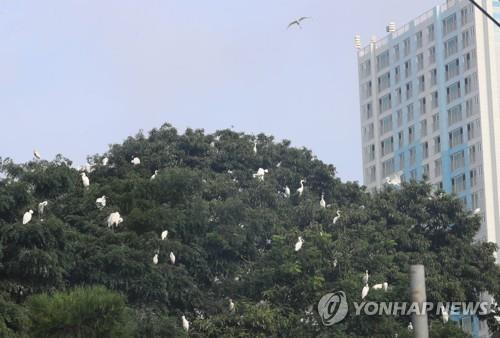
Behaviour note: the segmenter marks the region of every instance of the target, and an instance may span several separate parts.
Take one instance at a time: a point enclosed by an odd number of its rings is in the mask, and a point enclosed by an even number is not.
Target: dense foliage
[[[428,301],[476,301],[483,290],[500,297],[500,271],[493,257],[495,245],[472,241],[481,220],[465,211],[457,198],[434,191],[426,183],[405,184],[402,189],[389,188],[371,195],[355,183],[342,183],[335,175],[335,168],[316,159],[309,150],[292,148],[289,141],[276,142],[262,134],[256,137],[226,130],[208,136],[201,130],[188,130],[181,135],[167,124],[145,136],[141,133],[119,145],[112,145],[106,154],[91,156],[90,187],[84,188],[78,170],[71,167],[71,161],[61,156],[50,162],[43,160],[18,165],[7,159],[1,161],[0,200],[0,333],[6,336],[46,336],[54,323],[65,324],[91,338],[88,327],[74,327],[74,318],[85,317],[95,328],[95,337],[112,336],[119,327],[121,336],[154,337],[181,337],[186,335],[180,318],[184,314],[190,323],[189,335],[195,337],[234,337],[393,336],[406,337],[409,318],[381,316],[355,316],[351,313],[343,322],[330,327],[323,326],[315,309],[320,296],[333,290],[344,290],[350,301],[361,302],[362,276],[366,269],[370,271],[370,285],[388,281],[388,292],[369,291],[368,300],[408,301],[408,266],[417,263],[426,265]],[[463,336],[451,322],[444,326],[433,316],[433,337]],[[106,220],[111,212],[119,212],[124,221],[116,227],[108,228]],[[23,214],[30,209],[36,211],[30,223],[22,225]],[[104,194],[108,204],[100,210],[94,201]],[[37,213],[38,202],[48,201],[42,218]],[[263,180],[253,177],[259,168],[268,169]],[[305,238],[302,250],[294,251],[298,236]],[[303,196],[296,192],[301,178],[306,180]],[[322,192],[328,206],[322,209],[319,202]],[[130,162],[136,155],[142,162],[136,166]],[[168,237],[162,241],[159,234],[168,229]],[[285,185],[291,189],[291,197],[285,197]],[[170,251],[176,255],[175,265],[170,262]],[[338,209],[341,214],[339,221],[332,223]],[[230,298],[235,303],[234,312],[228,306]],[[159,262],[155,265],[152,259],[157,252]],[[104,157],[110,158],[107,165],[101,164]],[[76,307],[65,303],[82,303]],[[98,286],[90,289],[81,286]]]

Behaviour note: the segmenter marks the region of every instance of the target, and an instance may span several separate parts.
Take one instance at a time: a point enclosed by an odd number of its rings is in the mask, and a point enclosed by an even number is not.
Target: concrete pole
[[[410,270],[410,288],[411,302],[418,304],[419,309],[424,309],[426,298],[425,276],[424,265],[411,265]],[[428,321],[427,314],[425,311],[421,314],[412,314],[412,322],[414,330],[414,338],[429,338],[428,325]]]

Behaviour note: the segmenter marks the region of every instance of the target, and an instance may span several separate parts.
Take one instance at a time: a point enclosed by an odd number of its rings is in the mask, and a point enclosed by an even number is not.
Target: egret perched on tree
[[[254,154],[257,154],[257,140],[254,140],[254,144],[253,149]]]
[[[291,194],[290,189],[288,186],[285,186],[285,197],[289,198]]]
[[[158,264],[158,253],[155,253],[154,257],[153,258],[153,262],[155,265]]]
[[[41,160],[41,156],[39,152],[35,149],[33,152],[33,155],[36,160]]]
[[[311,18],[307,17],[300,17],[300,18],[289,23],[289,24],[287,28],[287,29],[294,25],[297,25],[301,30],[302,28],[302,27],[300,23],[304,20],[309,19]]]
[[[481,211],[481,209],[480,208],[476,208],[473,212],[474,215],[478,215]]]
[[[378,290],[382,289],[386,292],[388,288],[388,283],[386,282],[383,283],[374,285],[372,287],[373,290]]]
[[[449,315],[446,309],[442,304],[441,306],[441,310],[442,320],[445,325],[447,323],[449,319]]]
[[[235,308],[235,304],[233,302],[231,298],[229,300],[229,310],[230,312],[234,312]]]
[[[278,168],[281,167],[281,162],[282,164],[281,160],[280,162],[276,164],[277,169]]]
[[[388,288],[388,282],[384,282],[383,285],[384,292],[387,292]]]
[[[161,240],[165,240],[167,238],[168,234],[168,230],[164,230],[161,234]]]
[[[304,192],[304,187],[303,183],[307,182],[303,179],[301,180],[300,181],[300,186],[297,190],[297,191],[299,195],[299,197],[302,196],[303,190]]]
[[[96,205],[98,209],[103,209],[106,205],[106,197],[104,194],[103,196],[96,199]]]
[[[320,207],[322,208],[326,208],[326,203],[324,199],[324,193],[322,193],[320,203]]]
[[[369,280],[369,277],[368,270],[366,270],[365,273],[362,278],[363,284],[367,284]]]
[[[268,174],[268,169],[259,168],[257,172],[258,173],[253,174],[254,179],[255,178],[257,178],[261,181],[265,180],[264,179],[264,176],[267,172]]]
[[[182,322],[183,328],[187,333],[189,330],[189,322],[184,315],[180,318],[182,318]]]
[[[132,164],[135,165],[139,165],[141,162],[139,158],[138,157],[134,157],[131,161]]]
[[[30,222],[32,218],[33,212],[33,210],[28,210],[30,211],[25,212],[23,216],[23,224],[26,224]]]
[[[401,184],[401,178],[402,172],[400,171],[398,171],[385,178],[385,183],[391,185],[395,185],[397,186]]]
[[[90,184],[89,178],[86,175],[84,171],[82,174],[81,172],[81,177],[84,188],[88,188]]]
[[[107,226],[111,228],[114,224],[114,226],[118,226],[119,224],[123,222],[123,218],[121,217],[119,212],[114,212],[110,214],[107,220]]]
[[[366,285],[363,287],[361,296],[363,300],[366,296],[367,296],[370,288],[369,288],[368,284],[364,284]]]
[[[333,222],[333,224],[336,224],[338,220],[339,220],[341,215],[340,210],[337,210],[336,215],[338,216],[334,217]]]
[[[412,322],[409,322],[408,326],[407,327],[408,331],[413,331],[413,327]]]
[[[158,173],[158,170],[155,170],[154,173],[150,178],[150,180],[154,180],[156,177]]]
[[[38,204],[38,216],[41,218],[42,217],[44,212],[44,208],[48,205],[48,201],[44,201]]]
[[[173,252],[170,252],[170,260],[172,264],[176,264],[175,263],[176,258]]]
[[[101,162],[103,166],[107,166],[107,165],[109,161],[108,157],[104,157],[102,160],[102,162]]]
[[[300,250],[301,250],[302,246],[304,242],[303,238],[300,236],[299,235],[298,240],[295,245],[295,250],[296,252]]]

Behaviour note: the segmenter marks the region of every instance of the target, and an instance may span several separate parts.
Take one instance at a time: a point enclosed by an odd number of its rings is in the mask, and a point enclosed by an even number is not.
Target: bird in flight
[[[310,17],[302,17],[289,23],[288,27],[287,28],[287,29],[294,25],[297,25],[301,30],[302,28],[301,23],[303,20],[310,19]]]

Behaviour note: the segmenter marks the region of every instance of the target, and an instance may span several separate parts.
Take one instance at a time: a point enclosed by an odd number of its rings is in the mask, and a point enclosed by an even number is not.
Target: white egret
[[[154,174],[150,177],[150,180],[154,180],[156,177],[158,173],[158,170],[155,170]]]
[[[282,164],[281,160],[280,162],[276,164],[277,169],[278,168],[281,167],[281,162]]]
[[[35,149],[33,152],[33,155],[36,160],[41,160],[41,156],[39,152]]]
[[[23,224],[26,224],[30,222],[32,218],[33,212],[33,210],[28,210],[30,211],[25,212],[23,216]]]
[[[370,288],[369,288],[368,284],[364,284],[366,285],[363,287],[361,295],[362,299],[364,299],[368,294]]]
[[[291,194],[290,189],[288,186],[285,186],[285,197],[289,198]]]
[[[48,205],[48,201],[44,201],[38,204],[38,216],[41,218],[42,217],[44,212],[44,208]]]
[[[229,299],[229,310],[230,312],[234,312],[235,308],[235,305],[233,301],[231,300],[233,299]]]
[[[168,230],[164,230],[161,234],[161,240],[165,240],[167,238],[168,234]]]
[[[173,252],[170,252],[170,255],[169,255],[171,263],[174,264],[175,264],[176,258]]]
[[[473,212],[474,215],[476,215],[480,214],[481,210],[480,208],[476,208]]]
[[[402,172],[400,171],[398,171],[385,178],[385,180],[384,180],[386,184],[393,185],[397,186],[401,184],[401,178]]]
[[[254,144],[253,149],[254,154],[257,154],[257,140],[254,140]]]
[[[86,175],[84,171],[83,173],[81,173],[82,182],[84,187],[84,188],[88,188],[90,184],[89,178]]]
[[[302,246],[304,242],[303,238],[300,236],[299,235],[298,240],[295,245],[295,250],[296,252],[300,250],[301,250]]]
[[[336,257],[333,261],[333,267],[336,268],[338,264],[338,261]]]
[[[368,270],[366,270],[365,273],[362,278],[363,284],[367,284],[369,280],[369,277]]]
[[[134,157],[131,161],[132,164],[135,165],[139,165],[141,162],[139,158],[138,157]]]
[[[446,309],[447,308],[444,308],[441,304],[441,313],[442,311],[441,315],[443,323],[446,324],[448,322],[449,318],[449,314]]]
[[[265,180],[264,179],[264,176],[267,172],[268,174],[268,169],[259,168],[257,172],[258,173],[253,174],[254,179],[255,178],[257,178],[261,181]]]
[[[156,253],[153,258],[153,262],[156,266],[158,263],[158,253]]]
[[[189,330],[189,322],[184,315],[180,318],[182,318],[182,324],[185,331],[188,332]]]
[[[496,322],[500,324],[500,316],[494,316],[494,318],[496,321]]]
[[[298,194],[299,192],[299,197],[303,195],[302,194],[304,190],[304,185],[302,184],[306,181],[303,179],[301,180],[300,181],[300,186],[297,190]]]
[[[413,327],[412,322],[409,322],[408,326],[407,327],[408,331],[413,331]]]
[[[106,196],[104,195],[96,199],[96,205],[98,209],[103,209],[106,205]]]
[[[326,208],[326,203],[324,199],[324,193],[322,193],[320,203],[320,207],[322,208]]]
[[[123,218],[121,217],[119,212],[114,212],[110,214],[107,220],[107,226],[111,228],[114,224],[114,226],[118,226],[119,224],[123,222]]]
[[[372,289],[375,290],[379,290],[383,288],[383,284],[376,284],[372,286]]]
[[[105,156],[102,160],[102,162],[101,162],[103,166],[107,166],[107,165],[109,161],[110,160],[106,157]]]
[[[233,171],[231,170],[227,170],[227,173],[230,175],[234,174],[233,173]]]
[[[387,292],[388,288],[388,282],[384,282],[383,285],[384,292]]]
[[[339,220],[341,215],[340,210],[337,210],[336,215],[338,216],[334,217],[333,222],[333,224],[336,224],[338,220]]]

